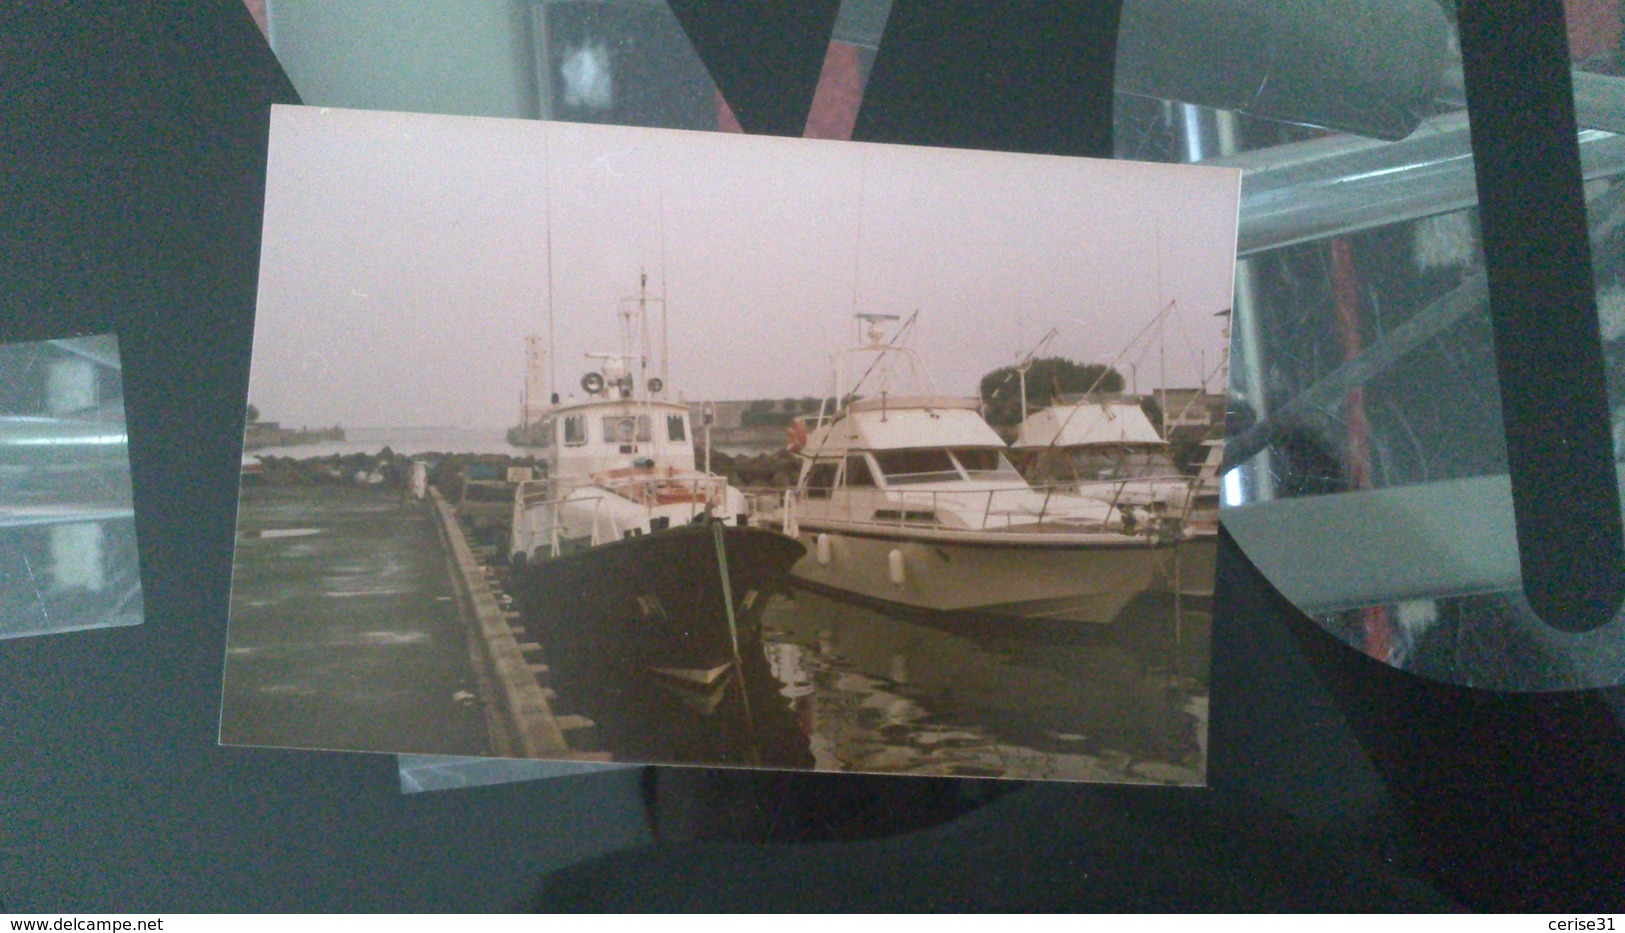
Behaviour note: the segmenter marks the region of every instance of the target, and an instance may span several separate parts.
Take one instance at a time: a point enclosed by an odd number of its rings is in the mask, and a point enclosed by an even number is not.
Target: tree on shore
[[[247,409],[247,417],[246,419],[248,423],[257,423],[260,419],[260,413],[256,406],[249,402]]]
[[[1032,359],[1027,370],[1025,380],[1028,413],[1047,407],[1056,395],[1088,392],[1121,392],[1124,386],[1123,376],[1115,369],[1099,363],[1082,363],[1058,357]],[[1021,376],[1016,366],[1010,365],[995,370],[983,376],[980,382],[980,393],[988,422],[995,426],[1015,425],[1021,422]]]

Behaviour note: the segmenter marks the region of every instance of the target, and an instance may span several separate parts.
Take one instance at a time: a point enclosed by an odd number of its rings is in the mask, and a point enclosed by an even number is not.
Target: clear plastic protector
[[[398,755],[401,792],[408,793],[439,791],[630,769],[637,766],[561,761],[539,761],[493,758],[470,758],[423,755]]]
[[[0,639],[141,623],[143,614],[117,340],[110,335],[0,345]]]
[[[1244,168],[1230,379],[1231,404],[1222,505],[1224,526],[1277,588],[1321,625],[1357,649],[1400,669],[1447,682],[1488,689],[1534,691],[1602,687],[1625,681],[1625,618],[1586,633],[1566,633],[1539,620],[1523,595],[1487,288],[1477,215],[1471,144],[1457,63],[1444,71],[1432,113],[1409,138],[1386,143],[1363,137],[1250,125],[1232,150],[1196,152],[1208,163]],[[1570,24],[1580,149],[1590,227],[1594,279],[1608,379],[1616,472],[1625,479],[1625,227],[1625,145],[1620,135],[1625,83],[1618,75],[1620,25],[1616,13],[1604,23]]]

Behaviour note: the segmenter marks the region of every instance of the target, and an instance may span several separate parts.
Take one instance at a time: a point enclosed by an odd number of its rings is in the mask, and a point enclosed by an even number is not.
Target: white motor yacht
[[[787,492],[767,523],[804,543],[808,552],[790,571],[797,583],[841,595],[918,610],[1105,623],[1152,583],[1159,553],[1174,543],[1112,504],[1057,489],[1034,489],[1007,460],[1005,444],[981,416],[979,400],[941,396],[913,351],[884,339],[883,322],[891,316],[865,315],[869,341],[836,357],[836,399],[849,399],[839,411],[825,414],[792,445],[804,460],[797,488]],[[841,386],[860,365],[864,375],[847,396]]]

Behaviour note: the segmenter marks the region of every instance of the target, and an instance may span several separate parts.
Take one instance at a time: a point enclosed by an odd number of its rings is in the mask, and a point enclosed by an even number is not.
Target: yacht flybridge
[[[1161,569],[1156,589],[1176,589],[1187,595],[1212,595],[1217,523],[1197,523],[1195,514],[1202,479],[1184,474],[1174,463],[1168,443],[1134,399],[1111,394],[1059,397],[1055,404],[1027,416],[1019,427],[1012,453],[1028,481],[1108,501],[1139,514],[1141,520],[1178,542],[1178,559]]]
[[[1151,585],[1159,551],[1174,541],[1110,503],[1059,490],[1034,488],[1010,465],[1004,443],[982,417],[978,400],[940,395],[915,352],[884,336],[890,316],[860,315],[866,341],[838,355],[834,364],[835,398],[846,400],[840,411],[825,411],[802,437],[793,431],[792,447],[803,459],[799,482],[768,521],[808,548],[790,572],[799,583],[853,597],[921,610],[1109,623],[1134,596]],[[852,373],[861,373],[849,391],[844,388]]]
[[[1169,454],[1169,446],[1135,399],[1112,395],[1060,396],[1055,404],[1029,415],[1021,424],[1011,449],[1025,476],[1033,483],[1065,486],[1078,492],[1144,510],[1152,520],[1179,523],[1190,506],[1195,479],[1178,470]]]

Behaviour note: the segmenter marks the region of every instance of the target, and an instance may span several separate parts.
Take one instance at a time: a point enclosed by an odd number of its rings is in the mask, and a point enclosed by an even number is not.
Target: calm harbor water
[[[626,761],[731,764],[872,773],[1197,785],[1205,782],[1207,727],[1206,664],[1209,614],[1184,610],[1180,632],[1173,631],[1169,600],[1148,597],[1131,605],[1116,627],[1032,626],[1014,632],[1008,623],[954,617],[903,618],[815,593],[795,591],[774,597],[763,617],[764,643],[777,704],[748,711],[731,700],[702,713],[651,686],[558,679],[557,711],[586,716],[597,724],[595,747]]]
[[[1019,632],[999,621],[934,617],[927,621],[903,618],[805,591],[776,599],[764,619],[771,666],[783,686],[781,693],[802,724],[818,770],[1184,784],[1204,782],[1207,715],[1206,668],[1209,614],[1182,608],[1182,632],[1171,632],[1171,602],[1147,597],[1127,609],[1116,626],[1091,629],[1023,625]]]

